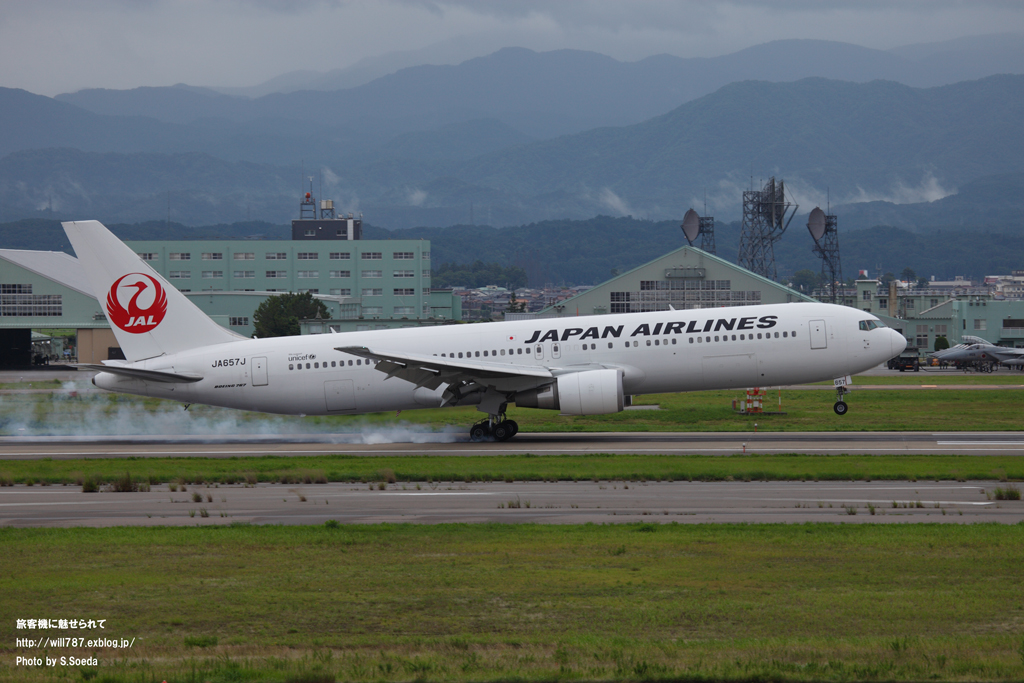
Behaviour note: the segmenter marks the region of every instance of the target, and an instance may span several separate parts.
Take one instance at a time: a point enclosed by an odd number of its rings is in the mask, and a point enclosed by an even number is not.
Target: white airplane
[[[799,303],[652,312],[252,339],[245,338],[218,325],[97,221],[62,223],[127,359],[84,366],[101,371],[92,382],[102,389],[178,401],[281,414],[353,414],[473,404],[488,417],[472,427],[471,438],[505,440],[515,435],[519,425],[505,417],[506,405],[556,410],[572,416],[622,412],[625,395],[772,386],[836,379],[835,413],[845,415],[846,378],[898,355],[906,346],[905,337],[858,309],[822,303]]]

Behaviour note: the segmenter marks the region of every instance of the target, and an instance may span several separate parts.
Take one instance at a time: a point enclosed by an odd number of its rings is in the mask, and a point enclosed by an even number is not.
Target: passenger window
[[[717,342],[719,341],[719,336],[717,335],[714,337],[714,341]]]
[[[710,336],[706,337],[706,343],[711,343],[711,337]]]
[[[647,346],[651,346],[652,343],[650,339],[646,340],[646,344]]]
[[[501,351],[501,355],[503,356],[505,355],[505,351],[503,348]]]
[[[488,357],[488,352],[486,349],[483,353],[484,357]]]
[[[559,345],[557,344],[553,344],[552,348],[553,352],[558,353],[559,351]]]
[[[310,369],[310,363],[307,362],[305,365],[305,367],[306,369]]]
[[[737,339],[735,334],[731,336],[732,340],[732,341],[736,341],[736,339]]]
[[[608,342],[608,348],[611,349],[613,348],[613,344],[610,342]]]
[[[480,357],[480,352],[478,351],[475,352],[475,357]]]
[[[638,345],[638,341],[633,341],[633,347],[637,347]]]
[[[692,344],[694,343],[694,338],[690,337],[692,338],[689,338],[689,343]]]
[[[677,340],[676,338],[672,338],[671,342],[674,346],[675,345],[677,344]]]
[[[791,337],[795,338],[796,336],[796,332],[794,331],[791,332]]]
[[[656,346],[660,345],[660,340],[656,339],[655,338],[654,343]]]
[[[779,333],[777,332],[775,332],[774,335],[775,338],[779,338]]]
[[[520,349],[517,349],[517,354],[521,355],[523,352],[522,348],[518,348]]]
[[[497,351],[492,349],[491,353],[493,357],[498,355]]]
[[[787,338],[788,336],[788,332],[784,330],[782,334],[783,338]]]
[[[357,366],[362,364],[362,359],[358,359],[357,358],[356,363]]]
[[[700,337],[697,338],[697,343],[702,343],[702,338]]]
[[[757,333],[757,339],[761,339],[762,338],[762,334],[761,333]]]
[[[294,370],[294,364],[289,364],[288,368],[290,369],[288,370]]]
[[[317,363],[314,363],[314,369],[319,369],[319,362],[315,362]]]
[[[459,358],[462,358],[463,357],[463,353],[461,352],[459,352],[458,355]]]

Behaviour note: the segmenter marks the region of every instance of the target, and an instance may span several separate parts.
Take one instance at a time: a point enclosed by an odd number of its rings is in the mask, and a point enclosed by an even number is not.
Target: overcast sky
[[[456,61],[515,45],[541,50],[572,48],[598,51],[625,61],[660,53],[711,57],[781,38],[812,38],[843,41],[880,49],[965,36],[1007,32],[1024,33],[1024,3],[1019,0],[733,0],[729,2],[705,0],[478,0],[386,0],[345,2],[341,0],[0,0],[0,85],[48,95],[93,87],[126,88],[184,83],[195,85],[250,86],[295,69],[326,71],[396,51],[422,50],[436,62]]]

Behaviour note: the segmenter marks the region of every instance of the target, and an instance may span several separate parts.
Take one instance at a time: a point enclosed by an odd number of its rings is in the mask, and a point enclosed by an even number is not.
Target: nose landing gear
[[[838,386],[836,389],[836,401],[833,407],[834,411],[837,415],[842,416],[846,414],[848,410],[848,405],[843,399],[845,394],[850,391],[844,386]]]

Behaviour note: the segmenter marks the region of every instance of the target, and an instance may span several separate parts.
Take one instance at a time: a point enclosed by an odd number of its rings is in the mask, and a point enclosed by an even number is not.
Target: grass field
[[[481,525],[63,529],[0,529],[0,623],[5,624],[0,679],[81,681],[586,680],[1024,680],[1024,597],[1019,586],[1024,558],[1024,526],[968,525],[666,525],[611,526]],[[38,637],[42,632],[12,631],[16,619],[47,617],[107,619],[103,637],[137,638],[131,651],[96,650],[99,667],[14,668],[15,637]],[[90,655],[94,650],[40,649],[39,656]]]
[[[81,485],[86,479],[98,484],[115,482],[127,473],[133,481],[151,483],[245,483],[270,482],[315,484],[330,481],[360,482],[551,481],[596,480],[660,481],[893,480],[1024,480],[1024,459],[1012,456],[943,456],[897,455],[885,456],[841,455],[833,456],[757,454],[722,456],[622,455],[547,456],[515,455],[487,456],[276,456],[216,458],[128,458],[53,460],[0,460],[0,485],[21,484],[48,485]]]
[[[832,412],[833,393],[823,390],[784,390],[781,396],[781,415],[742,416],[732,410],[732,402],[744,398],[743,391],[720,391],[640,396],[636,404],[659,404],[660,410],[640,410],[600,416],[561,416],[553,411],[511,408],[509,414],[526,431],[749,431],[757,421],[759,431],[944,431],[1021,430],[1022,397],[1016,390],[855,390],[848,398],[850,412],[841,418]],[[352,417],[340,416],[312,417],[273,416],[195,405],[186,413],[178,403],[120,395],[56,393],[52,394],[8,394],[0,396],[0,435],[49,434],[192,434],[352,432],[398,428],[452,430],[461,434],[482,415],[472,407],[407,411],[398,416],[391,412]],[[779,393],[774,390],[768,392],[766,410],[779,410]]]

